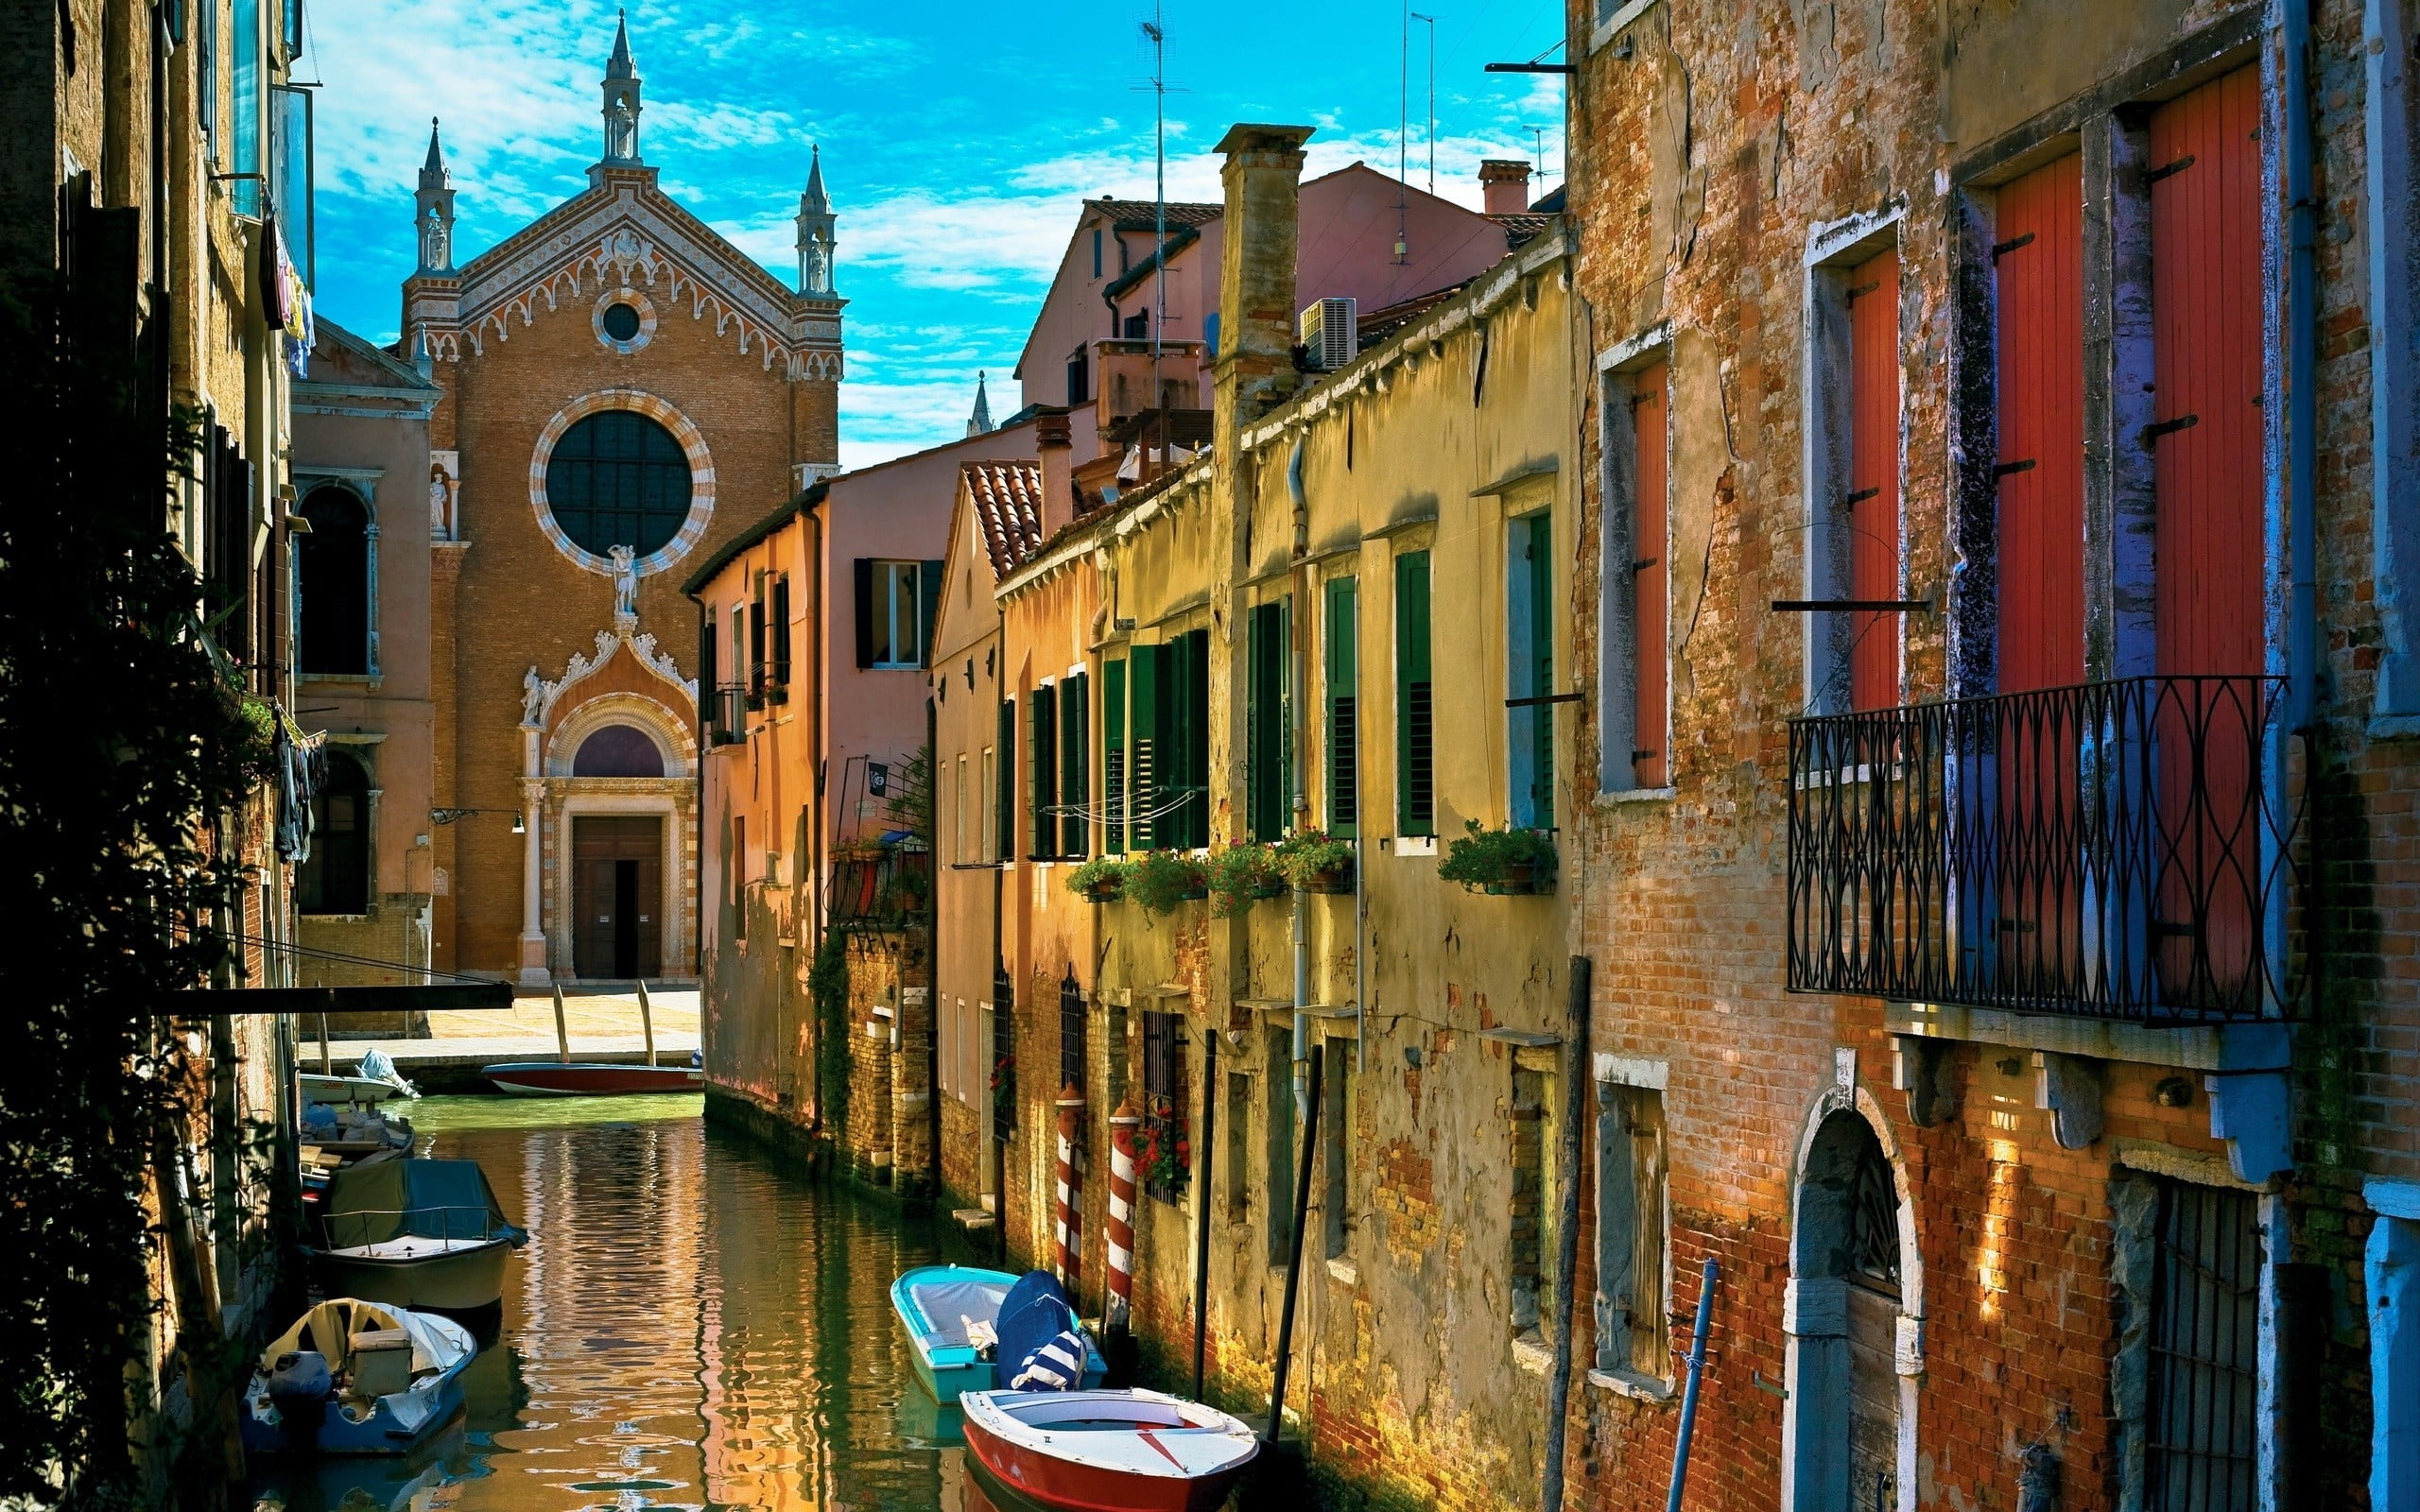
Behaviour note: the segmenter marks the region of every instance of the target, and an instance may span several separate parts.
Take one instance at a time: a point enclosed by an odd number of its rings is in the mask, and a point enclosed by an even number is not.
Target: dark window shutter
[[[712,611],[708,610],[701,627],[699,668],[700,712],[699,740],[701,748],[715,742],[712,728],[719,707],[717,690],[717,628]]]
[[[1088,765],[1088,676],[1075,673],[1060,683],[1059,743],[1061,760],[1059,793],[1062,807],[1070,811],[1062,816],[1060,855],[1081,858],[1089,852],[1089,822],[1086,813],[1090,791]]]
[[[1126,693],[1127,689],[1127,662],[1122,658],[1104,662],[1102,771],[1104,797],[1104,853],[1120,855],[1126,851],[1127,781],[1128,777]]]
[[[751,666],[752,670],[751,692],[762,694],[769,680],[769,662],[767,648],[766,603],[761,594],[751,602],[748,612]]]
[[[1016,854],[1017,719],[1015,702],[1011,698],[999,703],[994,774],[998,857],[1005,862]]]
[[[874,660],[874,629],[876,607],[874,601],[874,561],[870,558],[855,558],[854,563],[856,642],[856,665],[861,668],[872,667]]]
[[[1324,679],[1326,697],[1327,826],[1331,833],[1349,836],[1357,833],[1358,811],[1357,694],[1357,583],[1354,577],[1338,577],[1325,584],[1326,610]]]
[[[1053,811],[1056,804],[1056,707],[1053,690],[1045,686],[1028,696],[1030,729],[1028,857],[1034,859],[1054,859],[1059,839]]]
[[[1423,551],[1403,555],[1395,560],[1396,790],[1398,833],[1409,836],[1434,835],[1434,777],[1431,668],[1429,553]]]
[[[929,665],[944,564],[942,560],[924,560],[919,563],[918,661],[919,665]]]
[[[772,586],[769,628],[772,680],[776,686],[786,686],[790,679],[791,644],[789,582],[786,575],[776,578]]]
[[[1285,827],[1281,807],[1282,767],[1280,716],[1284,673],[1280,604],[1270,603],[1252,608],[1247,627],[1248,699],[1247,717],[1247,828],[1252,840],[1269,842],[1282,839]]]
[[[1208,631],[1196,630],[1180,637],[1170,649],[1169,685],[1163,702],[1167,745],[1167,763],[1170,777],[1165,785],[1171,800],[1182,795],[1182,811],[1169,816],[1172,846],[1189,848],[1207,846],[1210,833],[1208,782]]]

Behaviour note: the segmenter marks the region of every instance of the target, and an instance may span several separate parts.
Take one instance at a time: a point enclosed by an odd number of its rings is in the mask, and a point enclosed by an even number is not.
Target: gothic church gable
[[[606,168],[595,188],[564,203],[462,267],[458,275],[458,330],[475,356],[532,324],[536,315],[592,301],[607,287],[645,291],[658,319],[684,318],[705,323],[738,354],[792,378],[839,378],[839,301],[807,301],[790,293],[744,253],[655,187],[651,170]],[[437,354],[460,359],[459,349]]]

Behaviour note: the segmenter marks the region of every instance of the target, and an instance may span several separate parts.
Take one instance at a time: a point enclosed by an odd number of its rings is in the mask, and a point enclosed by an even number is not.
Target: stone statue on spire
[[[419,266],[417,270],[423,274],[447,276],[453,272],[451,243],[455,215],[455,195],[449,170],[443,158],[437,119],[433,117],[428,151],[419,174],[415,198]]]
[[[808,297],[830,298],[834,294],[833,272],[837,217],[833,215],[821,174],[820,146],[813,148],[809,178],[796,215],[799,271],[798,292]]]
[[[624,13],[617,9],[617,30],[605,78],[600,82],[603,94],[604,147],[602,162],[609,164],[634,164],[641,162],[639,124],[642,81],[631,54]]]

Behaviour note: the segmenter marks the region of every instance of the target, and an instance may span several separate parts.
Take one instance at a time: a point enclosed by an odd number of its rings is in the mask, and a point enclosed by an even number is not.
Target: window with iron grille
[[[2144,1507],[2151,1512],[2250,1512],[2256,1504],[2260,1241],[2255,1194],[2159,1178],[2152,1309]]]
[[[1860,1147],[1849,1195],[1847,1272],[1851,1279],[1870,1289],[1897,1297],[1901,1287],[1898,1198],[1891,1166],[1878,1143],[1869,1140]]]
[[[1014,988],[1011,977],[1003,964],[994,971],[991,1085],[992,1096],[992,1126],[994,1139],[1006,1143],[1013,1137],[1017,1115],[1016,1074],[1014,1022]]]
[[[1138,1168],[1146,1192],[1158,1200],[1174,1203],[1183,1192],[1191,1169],[1184,1015],[1148,1009],[1143,1014],[1144,1123],[1139,1133]]]
[[[1061,1088],[1073,1087],[1080,1092],[1085,1086],[1087,1007],[1083,989],[1075,977],[1071,966],[1063,979],[1060,993],[1061,1049],[1060,1062]]]

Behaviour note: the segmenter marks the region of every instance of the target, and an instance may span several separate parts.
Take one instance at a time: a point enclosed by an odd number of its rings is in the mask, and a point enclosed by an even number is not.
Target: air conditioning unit
[[[1321,299],[1303,310],[1298,318],[1299,342],[1307,349],[1309,366],[1317,370],[1333,371],[1347,366],[1357,353],[1357,301],[1349,297],[1329,297]]]

